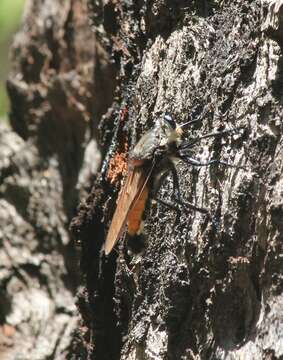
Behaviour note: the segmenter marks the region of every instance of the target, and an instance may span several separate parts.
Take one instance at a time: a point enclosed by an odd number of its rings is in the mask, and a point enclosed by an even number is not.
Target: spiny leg
[[[173,197],[176,203],[182,206],[183,210],[187,208],[203,213],[207,214],[208,210],[197,206],[188,202],[183,200],[181,195],[178,177],[178,175],[174,165],[172,161],[168,160],[166,162],[166,169],[156,180],[153,187],[153,191],[152,198],[163,205],[172,210],[179,212],[179,210],[173,203],[166,200],[160,199],[157,194],[163,182],[170,172],[172,173],[173,181]]]
[[[202,162],[193,158],[184,156],[181,157],[181,158],[184,162],[193,166],[202,167],[202,166],[204,167],[209,166],[214,164],[218,164],[234,168],[242,169],[246,169],[243,167],[239,166],[223,161],[215,159],[206,162]]]
[[[158,197],[157,194],[160,189],[161,186],[166,177],[168,176],[170,169],[168,171],[168,169],[159,175],[159,176],[155,181],[153,185],[153,187],[152,198],[157,202],[168,208],[177,212],[179,212],[179,211],[178,207],[174,206],[174,204],[173,203],[166,200],[164,200]]]
[[[207,134],[196,138],[190,141],[187,141],[182,144],[180,148],[180,150],[185,150],[192,147],[196,144],[200,142],[201,140],[212,137],[215,137],[231,133],[234,133],[242,129],[240,128],[236,129],[230,129],[212,133]]]
[[[156,196],[155,195],[154,200],[157,202],[161,204],[169,209],[174,211],[178,213],[180,212],[180,209],[178,207],[174,206],[174,204],[173,203],[162,199]]]
[[[180,204],[183,208],[189,208],[196,211],[207,214],[208,212],[208,210],[197,206],[189,202],[183,200],[181,195],[179,183],[178,175],[175,167],[173,163],[171,165],[171,171],[173,179],[173,191],[175,198],[176,202]]]

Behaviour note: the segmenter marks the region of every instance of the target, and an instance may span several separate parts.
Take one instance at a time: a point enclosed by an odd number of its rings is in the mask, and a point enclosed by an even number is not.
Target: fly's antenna
[[[183,128],[188,126],[199,121],[200,120],[199,118],[195,120],[191,120],[183,124],[177,126],[176,131],[179,136],[183,136],[182,135],[184,131]]]

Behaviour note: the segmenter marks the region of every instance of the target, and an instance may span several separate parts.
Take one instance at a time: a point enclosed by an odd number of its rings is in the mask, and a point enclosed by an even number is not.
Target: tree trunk
[[[89,358],[102,359],[278,359],[283,355],[281,311],[283,306],[282,289],[282,213],[283,209],[282,154],[282,10],[281,2],[247,1],[214,1],[180,2],[159,0],[140,2],[93,2],[92,15],[101,39],[116,62],[118,71],[118,83],[112,108],[100,123],[100,140],[105,154],[102,170],[86,203],[82,205],[72,227],[82,243],[82,269],[86,276],[85,288],[79,296],[79,306],[84,325],[79,343],[83,343]],[[242,130],[232,135],[206,139],[194,148],[194,156],[202,160],[219,159],[244,168],[234,168],[218,165],[198,169],[180,163],[178,168],[182,197],[209,210],[210,217],[193,211],[181,209],[179,214],[151,201],[146,205],[145,220],[146,247],[140,255],[129,255],[125,242],[121,241],[108,258],[99,256],[115,207],[115,202],[121,183],[127,150],[132,148],[141,135],[167,110],[181,123],[189,119],[200,119],[188,130],[187,137],[199,136],[216,131],[237,128]],[[168,177],[159,192],[160,197],[171,200],[172,179]]]
[[[62,359],[66,357],[71,341],[71,334],[79,326],[74,297],[79,278],[79,270],[73,241],[68,228],[78,203],[78,198],[84,195],[99,164],[99,154],[94,135],[95,123],[111,104],[114,85],[113,70],[106,53],[96,41],[89,22],[86,1],[27,1],[22,29],[15,38],[12,50],[12,69],[8,82],[8,90],[11,101],[11,112],[10,117],[12,128],[2,124],[0,128],[0,167],[1,171],[0,198],[0,260],[0,356],[1,360],[15,359],[22,360]],[[94,96],[97,79],[100,79],[100,87],[105,89],[105,95]]]
[[[283,43],[282,2],[262,0],[204,1],[88,1],[88,11],[85,1],[52,1],[31,3],[25,18],[25,26],[15,45],[14,58],[15,68],[9,82],[12,110],[11,120],[14,132],[3,129],[9,162],[2,161],[1,207],[7,230],[3,236],[3,257],[7,268],[1,270],[1,289],[4,294],[1,319],[3,332],[14,332],[14,347],[6,349],[8,355],[20,349],[27,358],[114,359],[276,359],[283,357],[282,290],[283,181],[282,174],[282,47]],[[183,199],[209,210],[209,216],[181,207],[176,211],[149,200],[144,215],[146,247],[138,254],[129,253],[126,241],[122,239],[107,259],[101,251],[115,209],[116,199],[125,173],[127,152],[166,110],[180,123],[198,119],[184,135],[190,139],[216,131],[239,129],[233,133],[205,139],[194,147],[192,156],[204,162],[213,159],[225,161],[235,166],[215,165],[197,168],[179,162],[177,170]],[[78,196],[82,199],[93,179],[93,185],[86,200],[82,202],[71,227],[81,249],[82,286],[76,298],[81,320],[78,324],[71,305],[75,280],[74,261],[67,225],[74,212]],[[98,136],[103,160],[100,173],[93,178],[96,152],[93,143]],[[170,175],[163,183],[158,195],[164,200],[172,200],[172,180]],[[87,21],[87,12],[95,32],[93,36]]]

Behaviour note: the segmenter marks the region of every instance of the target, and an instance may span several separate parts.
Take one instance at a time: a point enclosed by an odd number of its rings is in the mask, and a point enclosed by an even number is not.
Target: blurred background
[[[9,48],[13,40],[13,37],[18,28],[20,24],[23,12],[25,0],[0,0],[0,121],[8,121],[9,102],[6,91],[6,81],[9,71]]]

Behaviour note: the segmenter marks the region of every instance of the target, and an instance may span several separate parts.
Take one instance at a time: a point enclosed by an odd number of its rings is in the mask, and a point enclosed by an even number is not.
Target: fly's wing
[[[105,254],[108,255],[120,237],[126,223],[129,212],[142,192],[147,183],[153,168],[153,164],[151,168],[148,172],[142,167],[135,167],[129,171],[126,181],[119,195],[115,212],[109,229],[104,247]]]

